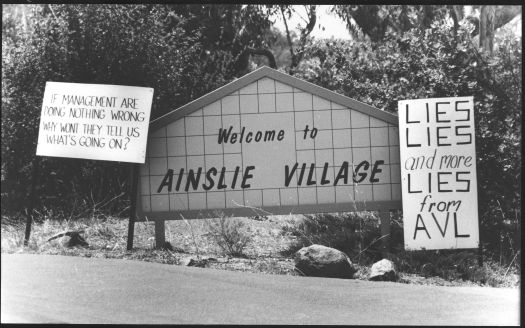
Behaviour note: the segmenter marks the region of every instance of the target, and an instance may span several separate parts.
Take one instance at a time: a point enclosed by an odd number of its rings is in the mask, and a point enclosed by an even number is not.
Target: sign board
[[[40,121],[37,151],[36,155],[43,156],[63,157],[138,163],[144,163],[145,159],[149,122],[153,93],[153,88],[111,85],[47,82],[44,97]]]
[[[152,122],[145,165],[141,168],[138,205],[140,219],[180,219],[179,212],[192,219],[198,216],[213,216],[217,210],[229,215],[309,213],[389,209],[401,209],[401,195],[397,117],[391,114],[269,68],[263,67]]]
[[[479,244],[477,188],[473,97],[455,97],[451,98],[443,98],[408,100],[398,101],[399,113],[401,172],[402,182],[405,248],[409,250],[426,249],[477,248]]]

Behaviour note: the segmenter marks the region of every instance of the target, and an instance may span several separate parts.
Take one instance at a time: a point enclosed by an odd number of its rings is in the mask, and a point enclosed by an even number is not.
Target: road
[[[387,282],[373,282],[324,278],[270,275],[236,272],[135,261],[24,254],[1,254],[1,321],[21,323],[82,323],[183,324],[187,323],[208,324],[333,324],[358,325],[516,325],[520,323],[520,290],[482,287],[448,287],[411,285]]]

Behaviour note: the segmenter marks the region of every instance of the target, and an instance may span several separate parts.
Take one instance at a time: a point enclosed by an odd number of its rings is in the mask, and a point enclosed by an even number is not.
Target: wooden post
[[[164,219],[156,219],[155,222],[155,248],[159,249],[164,247],[165,243],[165,223]]]
[[[382,240],[381,243],[382,255],[385,259],[386,258],[390,252],[390,232],[391,234],[390,227],[390,211],[387,211],[383,210],[379,212],[381,227],[381,236]]]
[[[130,200],[129,221],[128,226],[127,249],[129,251],[131,251],[133,247],[134,229],[134,222],[136,214],[137,193],[138,183],[139,165],[134,163],[130,165],[130,182],[131,180]]]
[[[483,250],[481,240],[481,223],[478,216],[478,234],[479,238],[478,255],[478,265],[481,267],[483,267]],[[478,214],[479,212],[479,204],[478,206]]]
[[[28,208],[27,212],[26,225],[24,242],[24,246],[28,246],[33,218],[33,212],[35,200],[35,194],[36,186],[38,182],[39,164],[39,156],[35,156],[35,158],[33,161],[32,166],[31,188],[30,191]]]

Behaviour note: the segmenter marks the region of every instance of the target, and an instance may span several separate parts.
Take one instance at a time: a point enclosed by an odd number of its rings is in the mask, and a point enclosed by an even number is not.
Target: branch
[[[292,61],[292,65],[290,66],[294,67],[294,63],[296,60],[296,56],[294,52],[292,39],[291,38],[289,28],[288,26],[286,17],[285,16],[284,9],[282,6],[280,7],[282,16],[285,27],[287,40],[290,48],[291,57]]]
[[[47,5],[55,19],[55,20],[59,20],[58,19],[53,10],[51,6],[51,4],[49,4]]]
[[[493,89],[496,95],[501,97],[507,101],[512,102],[510,98],[500,86],[496,80],[492,76],[490,68],[488,64],[484,59],[479,52],[477,48],[474,44],[471,37],[469,37],[468,40],[479,62],[484,65],[485,68],[488,76],[486,80],[487,80],[486,85],[487,85]]]
[[[296,55],[295,62],[295,64],[293,60],[292,62],[292,66],[291,68],[297,67],[302,59],[303,58],[305,47],[306,49],[307,38],[311,33],[315,27],[316,21],[316,5],[311,5],[308,14],[309,18],[309,22],[304,29],[301,30],[301,35],[299,45],[299,49],[300,49]]]
[[[262,213],[264,213],[264,215],[273,215],[273,213],[269,212],[257,207],[247,205],[243,205],[239,204],[234,200],[231,201],[237,206],[246,208],[251,209],[258,217]],[[261,213],[260,213],[256,211],[260,211]]]
[[[270,50],[262,48],[254,49],[256,48],[246,48],[246,50],[244,50],[250,54],[248,55],[260,55],[264,56],[268,58],[270,67],[276,69],[277,67],[275,58],[273,54]]]
[[[504,13],[500,15],[495,15],[494,30],[496,30],[502,27],[508,23],[520,14],[521,14],[521,9],[517,8],[513,8],[517,6],[508,6],[507,8],[501,9],[505,12]],[[473,32],[472,37],[478,36],[479,32],[479,28],[478,31]],[[498,16],[501,20],[496,19]]]
[[[270,67],[276,69],[277,67],[275,58],[273,54],[270,50],[262,48],[257,48],[246,47],[240,54],[235,62],[235,69],[238,75],[242,75],[246,74],[249,70],[249,60],[251,55],[260,55],[264,56],[268,59]]]
[[[369,249],[369,248],[380,240],[384,238],[389,236],[391,234],[386,234],[380,237],[375,240],[364,249],[355,256],[354,255],[353,260],[358,257],[364,252]]]

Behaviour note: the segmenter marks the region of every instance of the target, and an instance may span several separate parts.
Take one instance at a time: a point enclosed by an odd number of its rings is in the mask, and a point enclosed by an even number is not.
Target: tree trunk
[[[493,50],[494,30],[495,6],[491,6],[483,5],[482,7],[481,5],[480,21],[479,25],[480,29],[479,42],[480,49],[483,51],[488,51],[491,55]]]

